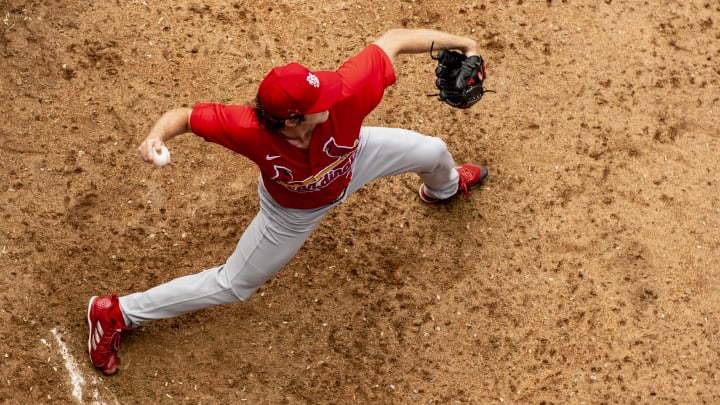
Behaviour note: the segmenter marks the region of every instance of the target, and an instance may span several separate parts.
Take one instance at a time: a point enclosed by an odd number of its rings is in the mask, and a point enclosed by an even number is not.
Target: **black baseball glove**
[[[480,100],[485,92],[494,92],[483,88],[483,83],[486,77],[486,73],[484,61],[480,55],[474,55],[469,57],[462,53],[452,50],[440,50],[436,56],[432,56],[431,48],[431,57],[438,62],[436,69],[436,87],[440,90],[439,99],[456,108],[466,109],[470,107]]]

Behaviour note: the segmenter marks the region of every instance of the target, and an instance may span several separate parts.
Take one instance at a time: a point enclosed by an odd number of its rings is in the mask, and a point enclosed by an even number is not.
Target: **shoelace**
[[[97,352],[104,355],[113,355],[119,350],[120,346],[121,336],[121,332],[114,328],[109,335],[104,336],[101,342],[97,347]]]
[[[469,181],[473,179],[473,174],[470,170],[462,166],[456,169],[460,177],[459,184],[459,189],[458,191],[462,190],[464,198],[467,199],[469,198],[469,192],[468,185]]]

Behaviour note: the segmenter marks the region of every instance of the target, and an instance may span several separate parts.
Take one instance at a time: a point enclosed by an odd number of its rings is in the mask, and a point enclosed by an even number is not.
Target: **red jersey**
[[[193,132],[208,141],[222,145],[252,160],[260,169],[264,185],[276,202],[288,208],[307,209],[318,208],[333,202],[342,196],[352,176],[352,167],[358,150],[360,129],[364,119],[381,101],[385,89],[395,82],[395,73],[390,59],[381,48],[374,44],[367,47],[337,69],[343,83],[341,100],[329,109],[329,120],[315,127],[309,147],[305,149],[294,146],[283,137],[261,127],[252,108],[248,106],[201,103],[195,105],[190,116],[190,126]]]

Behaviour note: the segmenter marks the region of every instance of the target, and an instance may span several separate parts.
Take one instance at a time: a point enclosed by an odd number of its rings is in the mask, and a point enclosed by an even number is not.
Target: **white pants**
[[[453,159],[442,139],[419,134],[408,130],[374,127],[362,127],[359,150],[353,168],[353,174],[345,195],[340,201],[321,208],[309,210],[291,209],[280,206],[270,197],[261,180],[259,185],[260,211],[242,235],[235,250],[223,265],[194,274],[178,278],[145,291],[120,297],[120,306],[129,327],[136,327],[142,322],[174,317],[189,312],[217,305],[232,303],[245,300],[265,282],[284,267],[295,255],[326,214],[336,205],[366,184],[377,178],[409,172],[416,172],[425,184],[426,192],[435,198],[449,198],[457,193],[458,176]]]

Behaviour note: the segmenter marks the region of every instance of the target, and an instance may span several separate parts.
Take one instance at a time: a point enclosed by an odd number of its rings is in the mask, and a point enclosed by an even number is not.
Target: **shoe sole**
[[[440,199],[426,200],[428,199],[423,198],[423,194],[424,184],[422,184],[419,186],[418,193],[421,200],[422,201],[428,204],[433,204],[437,203],[441,201]]]
[[[87,317],[88,325],[89,329],[88,346],[88,354],[90,357],[90,355],[92,348],[92,322],[90,318],[91,309],[94,302],[97,297],[98,296],[94,296],[90,298],[88,306]],[[91,364],[92,362],[92,356],[91,358]]]

